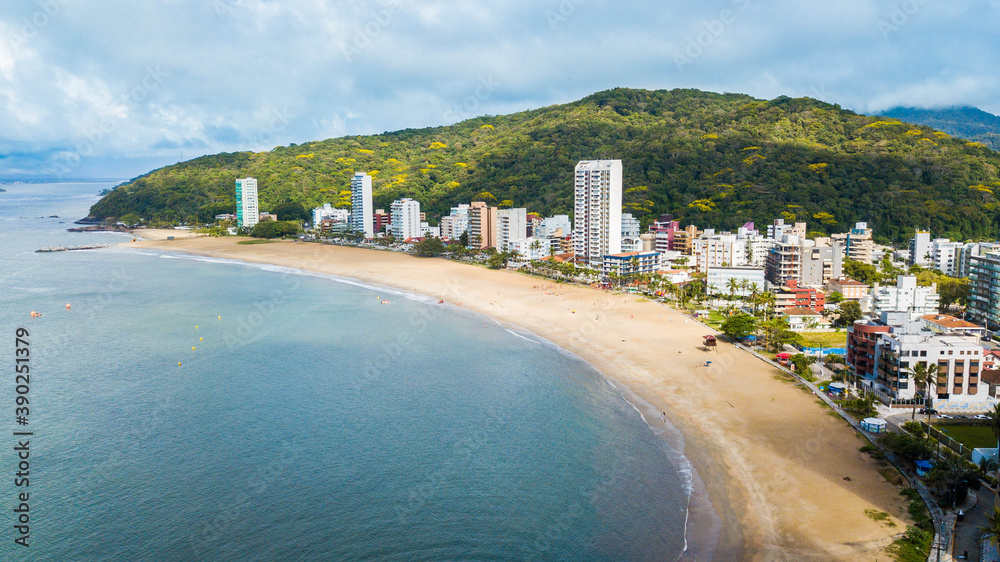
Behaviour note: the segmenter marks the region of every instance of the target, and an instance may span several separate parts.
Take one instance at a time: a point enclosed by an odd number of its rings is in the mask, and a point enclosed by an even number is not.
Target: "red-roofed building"
[[[799,287],[797,280],[790,280],[786,286],[775,291],[775,307],[776,311],[782,312],[787,309],[798,308],[809,308],[818,313],[822,313],[825,305],[825,293],[817,289],[810,287]]]

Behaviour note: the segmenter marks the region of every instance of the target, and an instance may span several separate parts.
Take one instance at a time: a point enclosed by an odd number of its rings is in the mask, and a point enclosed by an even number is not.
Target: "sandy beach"
[[[646,299],[557,284],[518,273],[499,271],[438,259],[423,259],[397,253],[296,242],[237,245],[238,238],[178,238],[174,240],[147,240],[126,245],[284,266],[343,276],[424,294],[533,332],[573,352],[650,404],[655,412],[643,412],[651,425],[662,424],[657,413],[665,410],[668,420],[684,434],[685,453],[703,482],[711,510],[692,509],[691,524],[700,533],[690,538],[691,559],[701,559],[718,537],[713,558],[720,560],[861,560],[888,559],[883,549],[905,529],[905,505],[896,486],[886,482],[874,461],[857,450],[865,441],[806,390],[780,379],[776,368],[721,342],[718,351],[706,351],[700,343],[709,330],[674,310]],[[870,519],[865,510],[887,511],[894,526]]]

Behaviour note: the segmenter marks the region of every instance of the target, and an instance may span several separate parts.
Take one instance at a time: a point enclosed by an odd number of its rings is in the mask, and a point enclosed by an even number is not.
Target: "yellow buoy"
[[[217,319],[221,319],[221,315],[217,317],[219,318]]]
[[[199,340],[202,341],[203,341],[203,337],[200,337]]]
[[[178,362],[178,366],[180,366],[183,364],[180,362]]]
[[[195,350],[197,348],[193,346],[192,345],[192,350]]]
[[[198,327],[196,324],[195,329],[198,329]]]

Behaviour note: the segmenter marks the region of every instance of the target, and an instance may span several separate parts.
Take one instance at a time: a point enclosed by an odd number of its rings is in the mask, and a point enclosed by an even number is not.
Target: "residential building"
[[[868,226],[866,222],[858,222],[847,234],[834,235],[830,237],[844,245],[846,258],[856,261],[872,265],[875,246],[873,239],[873,231]]]
[[[918,389],[912,378],[912,369],[920,363],[937,368],[937,376],[930,386],[929,398],[934,399],[934,406],[939,409],[962,407],[985,407],[989,401],[988,386],[979,384],[983,350],[977,338],[964,336],[934,334],[930,332],[914,332],[881,334],[877,349],[875,388],[883,391],[898,399],[910,399],[916,397]]]
[[[826,285],[827,291],[831,293],[836,292],[841,294],[844,300],[859,301],[863,299],[869,294],[870,288],[867,284],[848,278],[831,279]]]
[[[622,253],[604,256],[602,263],[602,270],[604,274],[616,273],[620,275],[639,274],[653,274],[659,269],[660,263],[660,257],[658,252],[652,251],[650,252],[638,252]]]
[[[694,264],[699,272],[706,272],[711,268],[735,266],[742,266],[747,262],[745,253],[746,243],[738,239],[737,235],[730,233],[715,233],[714,229],[706,229],[693,243]]]
[[[798,332],[829,328],[830,322],[821,314],[810,308],[789,308],[781,312],[782,317],[788,322],[790,330]]]
[[[258,222],[273,221],[277,221],[278,219],[277,215],[275,214],[264,212],[258,212]]]
[[[799,284],[802,280],[802,254],[803,246],[802,239],[795,235],[784,234],[780,239],[776,240],[774,244],[769,250],[765,268],[765,279],[773,286],[785,286],[792,282]]]
[[[791,280],[785,286],[775,290],[775,310],[780,312],[787,309],[798,308],[808,308],[813,310],[818,313],[822,313],[825,307],[825,293],[813,287],[801,286],[796,280]]]
[[[410,198],[403,198],[392,203],[390,208],[391,220],[391,234],[398,241],[404,241],[411,238],[417,238],[422,236],[420,216],[420,203]]]
[[[842,277],[843,273],[842,267],[843,265],[844,251],[842,246],[829,238],[817,238],[813,240],[804,240],[802,246],[801,269],[800,279],[802,284],[807,285],[825,286],[830,280]]]
[[[323,220],[341,221],[348,222],[350,215],[348,209],[333,208],[328,202],[321,207],[314,208],[312,211],[312,222],[314,228],[318,227]]]
[[[971,277],[971,261],[973,257],[981,257],[990,252],[1000,252],[1000,243],[996,242],[979,242],[975,243],[967,243],[962,246],[960,253],[957,277]]]
[[[960,319],[950,315],[934,314],[920,317],[922,328],[936,334],[943,334],[967,336],[972,336],[980,339],[986,335],[986,331],[985,327]]]
[[[881,287],[877,282],[873,288],[871,293],[865,300],[869,301],[867,306],[863,303],[862,308],[871,310],[872,317],[879,317],[882,312],[903,312],[909,314],[909,321],[915,321],[921,316],[938,313],[940,300],[935,283],[930,287],[918,287],[916,276],[900,275],[897,280],[897,285]]]
[[[544,217],[543,217],[537,213],[527,213],[526,218],[527,236],[531,237],[536,235],[539,228]]]
[[[496,230],[497,208],[488,206],[485,202],[479,201],[471,202],[469,209],[469,225],[468,229],[469,235],[469,247],[484,249],[491,247],[496,247]]]
[[[508,243],[508,251],[517,252],[524,260],[540,260],[549,257],[552,253],[553,246],[558,244],[558,239],[543,237],[528,237],[518,240],[514,240]]]
[[[690,256],[693,255],[694,245],[694,241],[699,237],[700,233],[696,226],[691,225],[675,232],[674,231],[671,246],[668,250],[677,251],[684,255]],[[660,246],[658,237],[657,250]]]
[[[441,238],[452,239],[456,239],[460,238],[462,234],[467,232],[469,228],[469,214],[470,206],[467,204],[461,204],[451,208],[450,214],[441,218],[440,225]]]
[[[916,230],[914,238],[909,241],[909,265],[916,265],[925,266],[930,263],[931,255],[931,240],[929,231],[922,231]]]
[[[386,233],[391,221],[391,215],[383,210],[385,209],[376,209],[373,215],[373,227],[375,232],[380,233]]]
[[[573,237],[576,256],[578,260],[588,264],[593,268],[601,270],[604,256],[621,254],[622,164],[621,160],[580,161],[575,170],[574,195],[574,226]]]
[[[775,240],[780,240],[785,235],[797,236],[801,240],[806,239],[807,233],[807,223],[803,222],[792,225],[785,224],[784,219],[776,219],[772,224],[767,226],[767,238]]]
[[[759,294],[765,290],[764,268],[743,266],[740,267],[711,267],[707,270],[706,285],[706,291],[714,286],[716,292],[724,294],[733,294],[744,298],[755,292]],[[730,290],[735,288],[735,292]]]
[[[942,238],[933,240],[931,244],[931,248],[930,252],[931,256],[929,266],[947,275],[953,276],[957,275],[960,262],[960,255],[962,247],[961,243]]]
[[[526,214],[526,209],[522,208],[513,208],[511,209],[499,209],[496,214],[496,243],[498,248],[503,251],[507,251],[511,243],[520,240],[527,238],[526,228],[527,222]]]
[[[544,218],[533,235],[539,237],[562,238],[567,237],[572,235],[572,227],[568,215],[555,215],[555,216]]]
[[[642,245],[640,227],[640,222],[629,213],[623,213],[621,216],[622,227],[621,225],[621,238],[622,236],[621,251],[624,253],[642,250]]]
[[[984,256],[970,256],[969,280],[969,293],[967,311],[967,318],[986,327],[989,332],[993,333],[1000,329],[1000,251],[988,251]]]
[[[351,182],[351,198],[352,206],[351,210],[350,227],[353,231],[364,234],[366,238],[372,238],[374,234],[374,229],[372,195],[372,177],[366,173],[356,172]]]
[[[858,379],[874,380],[876,372],[876,359],[878,342],[882,334],[888,334],[891,330],[890,326],[871,321],[858,321],[847,328],[847,340],[845,361],[853,375]]]
[[[237,228],[245,227],[251,228],[259,222],[258,189],[257,179],[250,177],[235,180]]]

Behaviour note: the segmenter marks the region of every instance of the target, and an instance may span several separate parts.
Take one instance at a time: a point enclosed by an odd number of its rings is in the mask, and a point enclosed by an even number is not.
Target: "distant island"
[[[860,220],[875,225],[875,238],[883,243],[907,241],[915,227],[928,228],[955,240],[1000,237],[1000,216],[995,192],[1000,186],[1000,155],[981,143],[955,138],[944,132],[890,118],[866,116],[815,99],[780,97],[768,102],[740,94],[721,94],[692,90],[652,91],[621,88],[597,93],[576,102],[503,116],[476,117],[451,126],[324,140],[259,152],[222,153],[168,166],[123,183],[90,208],[92,219],[118,218],[131,213],[150,221],[210,222],[215,215],[235,212],[234,181],[240,177],[258,177],[262,211],[290,202],[313,208],[329,202],[336,207],[349,207],[349,181],[356,170],[372,174],[374,207],[386,209],[391,201],[405,196],[420,200],[432,225],[457,202],[479,200],[501,207],[526,207],[545,215],[572,212],[572,176],[566,172],[580,159],[621,158],[625,167],[624,209],[646,225],[662,214],[671,214],[683,224],[710,224],[721,229],[734,229],[747,222],[765,223],[776,217],[813,222],[817,232],[828,235]]]

